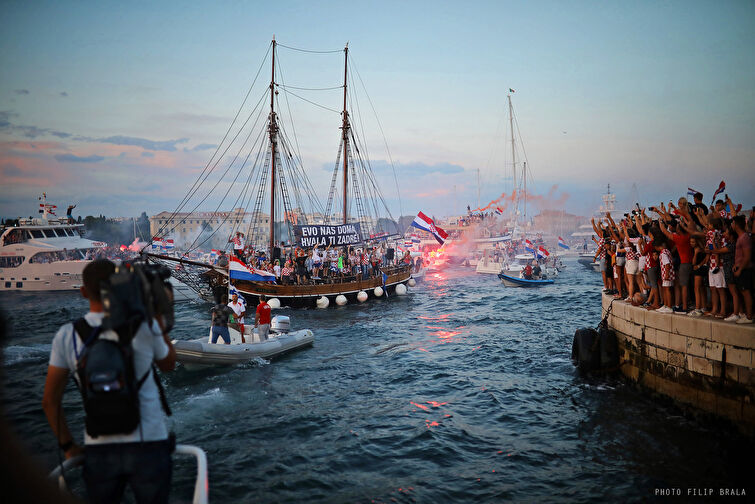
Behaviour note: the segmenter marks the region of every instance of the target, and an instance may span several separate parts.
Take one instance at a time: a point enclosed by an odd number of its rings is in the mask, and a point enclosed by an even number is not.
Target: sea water
[[[168,420],[180,443],[199,445],[208,453],[210,502],[565,502],[627,502],[657,498],[664,489],[715,488],[748,488],[753,444],[721,423],[689,418],[668,401],[654,398],[619,379],[584,379],[577,374],[570,360],[572,338],[576,328],[596,326],[600,317],[600,276],[571,260],[553,285],[535,289],[505,288],[496,277],[458,268],[430,274],[409,295],[320,310],[279,310],[291,317],[292,329],[311,328],[316,337],[314,346],[269,362],[261,359],[242,365],[191,370],[180,367],[162,376],[174,415]],[[3,362],[5,412],[31,453],[48,470],[58,464],[57,445],[40,406],[52,338],[60,324],[78,318],[87,305],[76,293],[5,293],[0,298],[8,322]],[[177,325],[171,337],[184,340],[207,335],[211,308],[204,302],[177,305]],[[192,460],[175,458],[173,501],[190,502],[195,479]],[[73,432],[83,432],[80,396],[70,384],[63,405]],[[68,473],[74,490],[83,492],[76,470]]]

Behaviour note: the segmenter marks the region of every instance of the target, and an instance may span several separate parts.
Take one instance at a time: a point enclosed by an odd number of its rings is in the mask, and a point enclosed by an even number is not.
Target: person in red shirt
[[[267,341],[270,328],[271,316],[271,308],[269,304],[267,304],[265,295],[260,295],[259,299],[259,303],[256,310],[255,319],[255,326],[258,330],[259,338],[260,342]]]
[[[677,225],[676,220],[672,219],[669,224],[667,229],[662,220],[659,224],[662,231],[674,244],[680,259],[680,263],[678,271],[677,279],[675,283],[675,291],[676,303],[674,307],[675,311],[687,311],[690,307],[689,298],[689,288],[693,251],[690,242],[690,235],[684,232],[683,228]]]

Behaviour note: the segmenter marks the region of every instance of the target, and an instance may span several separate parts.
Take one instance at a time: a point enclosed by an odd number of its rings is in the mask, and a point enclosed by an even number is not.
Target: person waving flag
[[[725,191],[726,187],[725,182],[722,180],[720,183],[718,188],[713,195],[712,202],[711,200],[711,205],[713,205],[717,196]]]

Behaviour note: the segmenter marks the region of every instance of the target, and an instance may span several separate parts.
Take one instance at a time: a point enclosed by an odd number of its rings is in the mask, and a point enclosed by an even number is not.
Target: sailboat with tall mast
[[[522,161],[521,178],[517,182],[517,151],[516,146],[514,113],[510,89],[507,95],[511,151],[513,191],[513,204],[510,208],[509,226],[511,230],[506,235],[507,240],[524,238],[525,230],[522,222],[527,223],[527,184],[528,176],[527,161]],[[477,264],[475,272],[485,274],[498,274],[506,265],[506,259],[503,253],[495,254],[493,250],[488,249],[483,251],[482,257]],[[502,241],[494,238],[489,238],[485,241]]]
[[[281,45],[273,38],[271,46],[271,81],[264,94],[269,93],[269,112],[262,130],[255,141],[256,153],[250,150],[233,180],[243,179],[241,173],[248,160],[253,160],[236,202],[255,202],[250,218],[245,218],[246,212],[237,212],[229,214],[234,231],[246,231],[247,240],[258,251],[265,251],[267,258],[279,257],[283,238],[303,248],[319,247],[319,252],[374,246],[376,237],[383,237],[397,231],[397,226],[380,191],[364,147],[360,147],[357,135],[351,125],[350,96],[347,92],[349,81],[349,60],[348,45],[343,49],[344,63],[343,101],[340,142],[326,207],[322,207],[302,165],[297,142],[291,135],[295,130],[281,120],[279,95],[300,97],[290,90],[302,88],[286,85],[276,65],[279,46],[294,50],[298,49]],[[279,299],[282,305],[297,306],[323,305],[323,298],[338,302],[338,296],[360,300],[392,293],[398,285],[407,284],[411,277],[411,268],[407,265],[381,264],[379,273],[366,276],[338,273],[324,279],[309,280],[299,284],[285,285],[260,279],[235,279],[235,286],[249,301],[261,295]],[[229,282],[229,267],[213,266],[181,258],[182,266],[173,274],[186,284],[194,287],[205,297],[209,297],[212,290]],[[220,152],[227,153],[233,140],[237,139],[256,113],[262,115],[255,108],[228,145],[224,145],[234,127],[234,123],[205,170],[222,166]],[[179,205],[176,214],[197,194],[199,187],[211,177],[203,172]],[[239,152],[225,170],[227,174],[253,134],[249,132]],[[161,255],[149,254],[154,261],[177,260]],[[195,249],[203,243],[196,241],[188,248]],[[334,210],[339,198],[341,204],[339,213]],[[264,213],[265,203],[269,204],[269,214]],[[213,188],[226,186],[218,181]]]

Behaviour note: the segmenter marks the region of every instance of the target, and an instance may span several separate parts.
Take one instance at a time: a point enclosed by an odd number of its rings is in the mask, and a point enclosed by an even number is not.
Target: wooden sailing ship
[[[256,250],[264,250],[268,258],[275,257],[283,232],[287,231],[289,241],[297,234],[295,228],[316,223],[309,222],[314,214],[320,216],[324,227],[347,225],[356,230],[356,238],[347,243],[355,249],[376,245],[371,237],[391,235],[384,227],[386,223],[395,223],[379,190],[364,148],[360,149],[350,123],[347,95],[349,70],[348,45],[344,49],[343,103],[340,142],[326,207],[321,207],[297,154],[298,142],[292,141],[279,117],[280,103],[276,110],[279,92],[289,88],[277,78],[276,57],[279,44],[273,39],[271,47],[272,77],[268,88],[270,109],[251,171],[241,192],[241,201],[255,202],[250,220],[245,229],[243,220],[232,223],[234,230],[244,231]],[[351,300],[367,297],[391,296],[398,285],[410,282],[412,268],[407,264],[381,265],[379,273],[366,278],[338,273],[327,278],[312,280],[299,284],[287,285],[271,282],[233,279],[234,286],[251,302],[261,295],[278,299],[284,306],[314,306],[325,297],[332,304],[340,294]],[[212,266],[201,262],[155,254],[146,254],[154,261],[173,263],[175,276],[208,299],[229,284],[229,271],[227,267]],[[178,214],[198,192],[197,188],[210,177],[204,173],[222,165],[219,153],[230,151],[223,144],[229,136],[228,132],[205,169],[174,213]],[[203,242],[195,239],[188,250],[197,249]],[[332,211],[339,198],[342,204],[339,214]],[[262,211],[269,204],[269,216]],[[309,203],[310,214],[302,209]]]

